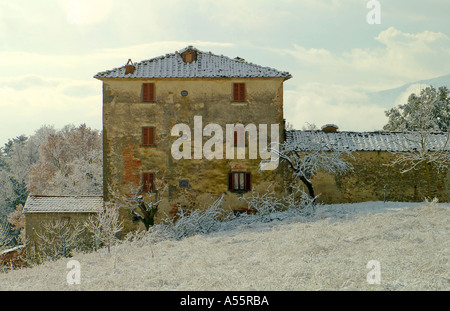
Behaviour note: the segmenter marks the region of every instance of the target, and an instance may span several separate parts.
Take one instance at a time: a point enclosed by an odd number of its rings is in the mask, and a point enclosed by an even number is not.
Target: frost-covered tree
[[[447,87],[443,86],[437,89],[431,86],[422,89],[419,95],[413,93],[410,95],[406,104],[395,107],[384,112],[389,119],[388,123],[382,128],[387,131],[422,131],[426,130],[447,132],[450,127],[450,92]]]
[[[24,204],[28,195],[27,183],[28,183],[30,167],[39,160],[39,149],[42,142],[47,139],[48,135],[54,131],[53,127],[43,126],[36,131],[34,135],[27,137],[23,135],[17,137],[9,140],[2,149],[0,153],[0,215],[5,216],[11,212],[20,204]]]
[[[316,198],[316,194],[313,187],[312,178],[320,171],[334,174],[347,172],[353,169],[350,163],[344,156],[352,157],[352,153],[338,145],[333,146],[328,144],[322,139],[320,135],[315,135],[315,131],[310,131],[311,135],[301,146],[293,140],[287,140],[283,143],[278,144],[277,146],[271,145],[268,149],[272,152],[278,155],[279,159],[287,163],[292,172],[294,177],[299,179],[306,187],[311,198]],[[263,160],[261,164],[266,163]]]
[[[421,91],[420,95],[411,94],[407,104],[391,109],[385,113],[389,118],[389,122],[384,128],[385,130],[398,131],[403,132],[404,139],[402,145],[403,152],[396,152],[391,165],[398,165],[403,166],[402,173],[418,169],[422,167],[425,173],[427,184],[427,191],[428,197],[431,197],[431,181],[430,170],[432,166],[439,171],[447,169],[449,165],[450,159],[449,136],[450,138],[450,98],[448,89],[442,86],[438,91],[432,87],[427,87]]]
[[[20,203],[12,213],[8,215],[7,219],[9,223],[11,226],[11,230],[17,233],[16,238],[16,242],[19,244],[25,244],[25,216],[23,212],[23,205],[21,204]]]
[[[11,242],[13,237],[11,236],[10,231],[10,227],[8,223],[5,219],[0,218],[0,250],[2,250],[8,246]]]
[[[110,253],[111,247],[117,239],[115,235],[123,229],[123,224],[119,217],[119,207],[112,203],[106,203],[104,209],[98,212],[94,215],[90,216],[84,225],[87,230],[93,234],[93,238],[96,245],[102,244],[107,246],[108,250],[108,253]]]
[[[147,192],[143,192],[141,187],[130,185],[126,195],[122,195],[117,191],[110,188],[110,193],[112,194],[113,200],[119,207],[129,210],[133,221],[139,221],[143,223],[147,232],[153,224],[155,216],[158,210],[158,208],[162,200],[163,195],[168,186],[161,180],[157,179],[154,183],[154,190]]]
[[[29,182],[29,191],[36,194],[69,195],[92,195],[101,194],[103,185],[102,176],[102,137],[100,132],[93,130],[83,124],[78,127],[68,126],[57,132],[48,136],[47,140],[42,144],[39,154],[39,161],[31,167]]]
[[[56,260],[63,257],[71,257],[74,250],[81,249],[84,242],[82,235],[83,233],[83,227],[81,223],[70,223],[62,219],[55,219],[44,224],[42,229],[34,231],[31,238],[27,243],[28,247],[27,256],[31,261],[32,257],[36,263],[41,263],[48,260]]]

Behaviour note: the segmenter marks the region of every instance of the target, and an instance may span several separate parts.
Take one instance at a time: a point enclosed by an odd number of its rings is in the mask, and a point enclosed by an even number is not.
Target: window
[[[231,172],[230,174],[229,172],[228,190],[231,191],[247,191],[251,190],[251,173],[245,172]]]
[[[153,127],[142,127],[142,144],[145,146],[154,146],[155,144],[155,128]]]
[[[142,86],[142,101],[145,102],[154,102],[155,100],[155,87],[154,83],[143,83]]]
[[[144,172],[142,175],[142,191],[145,192],[149,192],[154,190],[154,173]]]
[[[243,102],[246,100],[246,96],[245,83],[234,83],[233,86],[233,101],[236,102]]]

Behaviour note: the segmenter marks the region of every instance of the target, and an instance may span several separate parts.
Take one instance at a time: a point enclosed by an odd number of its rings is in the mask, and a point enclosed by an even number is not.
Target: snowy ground
[[[220,290],[386,290],[450,290],[449,260],[449,236],[450,204],[399,203],[367,202],[356,204],[342,204],[319,206],[312,217],[279,213],[270,216],[273,220],[269,222],[238,225],[207,235],[198,235],[177,241],[167,240],[152,244],[140,242],[123,244],[113,248],[110,255],[105,249],[95,253],[75,255],[72,259],[79,260],[81,267],[81,284],[69,285],[66,280],[68,259],[51,262],[32,268],[0,274],[0,290]],[[371,259],[380,262],[380,284],[367,284],[367,274],[374,268],[366,268]]]

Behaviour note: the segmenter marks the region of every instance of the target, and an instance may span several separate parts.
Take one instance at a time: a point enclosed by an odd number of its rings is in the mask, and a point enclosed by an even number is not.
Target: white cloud
[[[29,75],[10,79],[0,79],[0,122],[0,146],[8,140],[21,134],[30,135],[44,124],[54,125],[59,128],[67,124],[79,124],[84,123],[93,128],[102,129],[102,97],[101,84],[94,80],[90,81],[50,78],[33,75]]]
[[[284,95],[285,119],[297,129],[301,129],[306,123],[314,123],[319,127],[328,123],[337,124],[341,130],[360,131],[370,131],[380,129],[386,123],[386,119],[384,115],[384,109],[375,105],[371,105],[367,103],[367,97],[365,92],[353,87],[346,87],[339,85],[323,85],[319,83],[308,83],[296,90],[285,90]]]
[[[367,88],[376,88],[380,90],[397,86],[416,80],[431,78],[450,73],[450,63],[444,61],[450,58],[450,39],[446,34],[439,32],[424,31],[416,34],[405,33],[391,27],[378,34],[374,39],[382,45],[373,49],[363,48],[356,48],[340,54],[324,49],[308,48],[296,45],[291,49],[273,49],[282,55],[288,55],[293,57],[297,63],[294,67],[299,67],[298,74],[292,73],[303,82],[318,81],[325,83],[334,83],[338,81],[343,84],[350,85],[356,85]]]

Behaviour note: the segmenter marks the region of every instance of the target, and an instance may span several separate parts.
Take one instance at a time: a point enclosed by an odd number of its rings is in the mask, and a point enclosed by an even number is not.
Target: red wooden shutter
[[[239,101],[245,101],[245,85],[244,83],[240,83],[239,96]]]
[[[229,191],[233,190],[233,173],[229,173],[228,176],[228,189]]]
[[[148,127],[143,127],[142,130],[142,144],[145,146],[149,144],[148,138],[149,139]]]
[[[153,127],[148,127],[148,144],[152,146],[155,145],[155,128]]]
[[[245,83],[234,83],[233,86],[233,100],[239,102],[245,101]]]
[[[142,101],[145,102],[153,102],[154,100],[154,83],[143,83],[142,88]]]
[[[155,145],[155,128],[153,127],[143,127],[142,130],[142,144],[145,146],[150,146]]]
[[[246,173],[245,182],[245,190],[251,190],[251,173]]]

